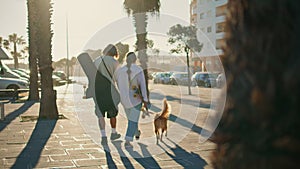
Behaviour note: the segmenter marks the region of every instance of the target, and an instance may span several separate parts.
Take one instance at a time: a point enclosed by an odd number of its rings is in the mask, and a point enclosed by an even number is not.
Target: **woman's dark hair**
[[[129,83],[130,85],[130,75],[131,71],[130,68],[132,63],[136,62],[136,60],[137,58],[135,53],[133,52],[128,52],[126,55],[126,61],[127,65],[126,65],[128,69],[127,71]]]
[[[111,44],[110,44],[103,50],[103,54],[107,56],[117,56],[118,55],[118,51],[115,45]]]

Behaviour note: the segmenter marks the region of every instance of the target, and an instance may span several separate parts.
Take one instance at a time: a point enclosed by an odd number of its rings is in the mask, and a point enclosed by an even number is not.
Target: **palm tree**
[[[116,45],[117,49],[118,49],[119,57],[118,59],[119,63],[123,63],[123,61],[127,52],[129,51],[129,46],[128,44],[124,44],[120,42],[119,41]]]
[[[28,33],[29,49],[28,47],[29,55],[29,64],[30,76],[29,95],[28,100],[35,101],[39,101],[38,80],[38,72],[37,68],[38,56],[38,50],[37,52],[38,46],[37,41],[38,35],[37,33],[38,29],[37,24],[38,26],[37,1],[35,0],[27,0],[28,21]]]
[[[136,37],[137,39],[136,44],[138,53],[138,57],[140,61],[141,65],[142,69],[143,68],[146,81],[147,91],[149,97],[148,80],[147,60],[148,61],[146,50],[147,50],[147,18],[148,20],[147,12],[149,12],[152,14],[159,14],[160,4],[160,0],[125,0],[124,3],[124,7],[127,12],[128,15],[132,15],[134,20],[134,25],[136,29]]]
[[[299,65],[300,65],[299,42],[300,1],[289,0],[283,1],[279,0],[265,1],[239,0],[230,0],[228,4],[228,15],[226,25],[226,44],[223,62],[228,83],[227,94],[227,101],[223,115],[213,140],[218,144],[214,154],[213,164],[215,169],[227,169],[231,168],[248,169],[263,169],[270,168],[274,169],[287,168],[299,168],[300,162],[296,155],[300,153],[300,134],[299,130],[300,108],[299,104],[300,96],[300,87]]]
[[[39,26],[38,33],[39,37],[37,42],[39,46],[38,49],[39,58],[38,63],[39,67],[39,71],[41,75],[41,102],[39,116],[43,118],[52,119],[58,119],[58,113],[56,101],[56,92],[53,88],[53,82],[52,75],[53,71],[52,62],[52,56],[51,52],[52,48],[52,44],[51,43],[53,34],[51,29],[51,25],[52,7],[51,0],[38,0],[39,16]]]
[[[77,58],[76,57],[72,57],[69,62],[71,71],[70,74],[72,76],[73,76],[74,70],[74,66],[75,66],[77,62]]]
[[[8,41],[7,39],[6,42],[5,41],[7,48],[11,42],[13,45],[13,49],[12,53],[14,60],[14,68],[18,68],[19,67],[18,56],[20,56],[20,52],[19,54],[17,50],[17,45],[25,45],[26,43],[25,39],[21,36],[19,37],[16,33],[12,33],[14,34],[9,35]]]

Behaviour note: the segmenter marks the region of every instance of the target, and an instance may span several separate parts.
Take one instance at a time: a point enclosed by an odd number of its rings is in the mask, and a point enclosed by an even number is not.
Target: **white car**
[[[29,87],[29,83],[27,81],[19,79],[13,78],[7,78],[1,77],[1,74],[0,77],[0,89],[28,89]]]
[[[1,73],[0,71],[1,77],[6,78],[11,78],[20,79],[24,80],[29,81],[29,79],[22,77],[18,74],[12,71],[8,66],[3,63],[0,64]]]
[[[221,75],[220,73],[216,79],[216,84],[218,88],[220,88],[224,86],[226,82],[224,73],[221,73]]]

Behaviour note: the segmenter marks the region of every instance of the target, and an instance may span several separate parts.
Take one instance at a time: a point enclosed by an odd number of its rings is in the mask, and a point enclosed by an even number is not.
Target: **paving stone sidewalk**
[[[211,153],[215,146],[212,142],[208,141],[199,144],[199,136],[201,132],[201,128],[209,110],[207,106],[209,103],[209,90],[207,89],[208,94],[201,98],[201,106],[194,109],[195,105],[185,108],[182,103],[184,99],[178,99],[175,93],[175,87],[159,85],[151,88],[154,90],[160,88],[161,93],[168,93],[168,99],[175,113],[170,116],[170,130],[168,134],[168,138],[164,138],[164,142],[156,146],[152,123],[151,122],[152,117],[145,117],[140,125],[142,132],[141,140],[134,142],[134,149],[130,150],[124,148],[124,143],[123,139],[127,125],[127,121],[120,111],[117,128],[122,135],[121,139],[113,142],[109,142],[108,147],[103,147],[99,144],[100,140],[99,130],[96,117],[93,112],[93,102],[88,99],[82,99],[83,93],[82,85],[76,84],[70,84],[55,88],[58,94],[57,101],[59,113],[67,118],[56,120],[35,120],[38,115],[40,103],[29,102],[11,103],[5,105],[5,120],[0,122],[0,168],[14,168],[18,169],[29,168],[206,168],[212,168],[209,160]],[[178,110],[198,110],[199,111],[193,122],[181,115]],[[155,101],[159,111],[160,103],[160,98]],[[110,129],[107,126],[107,132],[109,136]],[[156,98],[160,92],[156,92]],[[184,134],[177,132],[182,130]],[[187,95],[186,98],[190,99]]]

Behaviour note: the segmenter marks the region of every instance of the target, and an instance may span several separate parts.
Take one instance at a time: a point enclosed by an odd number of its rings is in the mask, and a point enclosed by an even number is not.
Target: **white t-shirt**
[[[130,75],[131,86],[129,86],[129,82],[127,70],[129,68],[125,65],[120,68],[116,71],[116,79],[118,87],[120,92],[121,100],[122,105],[126,108],[131,108],[141,103],[142,99],[137,95],[136,88],[139,87],[144,101],[148,101],[145,79],[143,71],[143,69],[135,64],[132,64],[130,67],[131,72]]]

